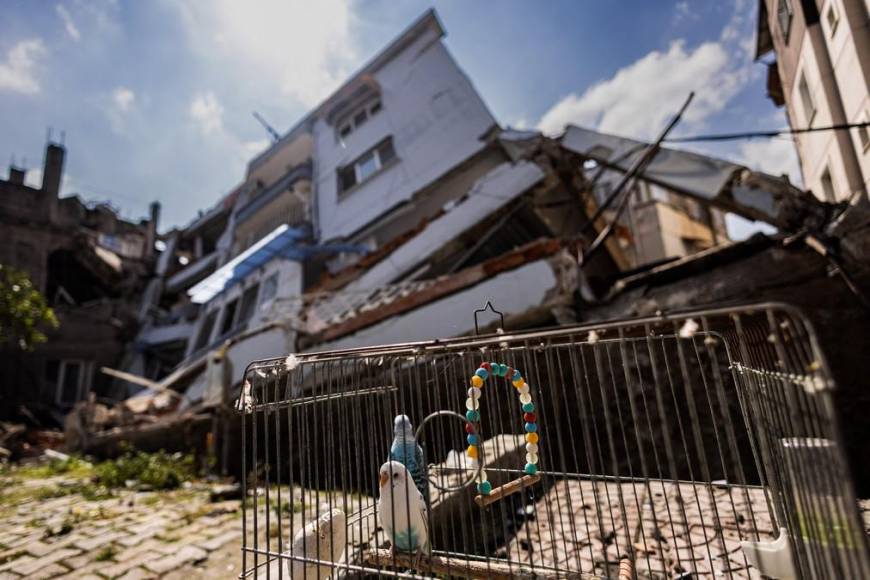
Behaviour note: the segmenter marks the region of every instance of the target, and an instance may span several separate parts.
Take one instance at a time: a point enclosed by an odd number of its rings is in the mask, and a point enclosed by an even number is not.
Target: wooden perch
[[[541,480],[541,475],[526,475],[494,489],[487,495],[476,495],[475,501],[479,507],[485,507],[512,494],[520,491],[527,487],[533,485]]]
[[[618,575],[618,580],[632,580],[634,577],[634,568],[632,560],[628,558],[624,558],[620,560]]]
[[[362,556],[369,566],[408,568],[415,569],[420,572],[443,575],[451,577],[482,578],[499,580],[516,579],[528,579],[567,578],[584,579],[597,578],[593,575],[574,572],[558,572],[554,570],[537,568],[519,563],[495,560],[470,560],[454,557],[445,557],[434,555],[430,557],[423,555],[417,568],[417,554],[396,552],[395,554],[389,549],[367,550]]]

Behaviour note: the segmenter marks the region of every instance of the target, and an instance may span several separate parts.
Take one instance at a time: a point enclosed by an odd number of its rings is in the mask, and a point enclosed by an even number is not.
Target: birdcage
[[[295,355],[250,364],[240,402],[245,470],[241,577],[290,578],[362,577],[573,578],[690,578],[715,577],[870,578],[867,545],[832,405],[834,384],[812,328],[802,314],[785,305],[767,304],[553,329]],[[424,493],[427,544],[409,552],[377,503],[384,492],[382,467],[394,448],[400,414],[409,417],[414,435],[403,439],[421,446]],[[415,510],[408,491],[390,513]]]

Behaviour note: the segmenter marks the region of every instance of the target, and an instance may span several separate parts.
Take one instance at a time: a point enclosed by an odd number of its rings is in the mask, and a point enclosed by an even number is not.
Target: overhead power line
[[[865,128],[870,127],[870,121],[866,121],[858,123],[840,124],[826,126],[791,129],[792,128],[764,131],[698,135],[668,138],[664,140],[671,143],[684,142],[721,141],[760,138],[770,138],[787,135],[837,130],[849,130],[855,128]]]

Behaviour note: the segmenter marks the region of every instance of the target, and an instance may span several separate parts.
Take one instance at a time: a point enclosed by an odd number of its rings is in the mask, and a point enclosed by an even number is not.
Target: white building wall
[[[466,76],[459,68],[434,30],[428,29],[373,75],[381,90],[382,110],[344,140],[339,139],[336,128],[320,118],[314,126],[319,227],[321,240],[347,237],[392,207],[409,199],[416,192],[483,148],[480,138],[496,122]],[[359,185],[339,201],[337,171],[388,136],[392,136],[398,162]]]

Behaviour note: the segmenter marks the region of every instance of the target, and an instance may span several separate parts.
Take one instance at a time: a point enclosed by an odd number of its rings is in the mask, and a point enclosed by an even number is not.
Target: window
[[[238,299],[234,299],[225,306],[221,325],[220,336],[226,335],[234,326],[234,320],[238,304]]]
[[[238,321],[236,324],[240,326],[247,323],[253,315],[257,301],[257,297],[259,288],[259,284],[256,284],[246,289],[242,295]]]
[[[816,110],[806,78],[806,74],[802,72],[800,79],[798,88],[801,100],[804,110],[805,119],[808,126],[810,125],[815,115]]]
[[[864,152],[867,152],[870,147],[870,129],[866,126],[857,128],[859,139]],[[869,117],[865,114],[861,122],[866,123]]]
[[[346,192],[360,183],[368,179],[396,159],[396,155],[391,138],[387,138],[375,147],[365,153],[352,163],[338,170],[339,192]]]
[[[836,196],[832,179],[829,169],[830,168],[826,168],[821,177],[821,184],[824,195],[824,200],[831,202],[836,202]]]
[[[339,137],[343,140],[360,127],[370,118],[377,114],[382,108],[381,100],[377,99],[364,105],[349,115],[346,120],[338,124],[338,131]]]
[[[278,287],[278,274],[276,271],[264,281],[262,287],[262,291],[260,295],[260,303],[263,304],[271,300],[276,296]]]
[[[826,20],[828,25],[830,37],[834,35],[836,31],[839,20],[839,16],[836,7],[835,2],[831,0],[828,8],[826,12]]]
[[[63,405],[73,405],[84,397],[87,391],[89,376],[90,364],[85,361],[77,360],[51,360],[46,362],[45,373],[47,387],[51,389],[55,403]]]
[[[214,310],[208,314],[202,324],[195,346],[194,350],[197,351],[209,344],[210,337],[216,321],[218,311]]]
[[[788,43],[791,23],[793,15],[793,11],[791,3],[791,0],[779,0],[777,7],[777,17],[780,29],[781,29],[785,42]]]

